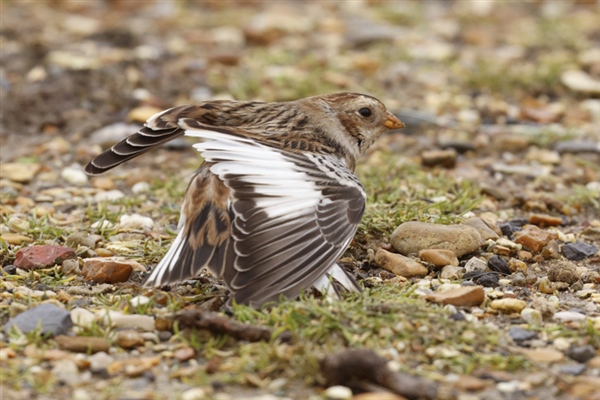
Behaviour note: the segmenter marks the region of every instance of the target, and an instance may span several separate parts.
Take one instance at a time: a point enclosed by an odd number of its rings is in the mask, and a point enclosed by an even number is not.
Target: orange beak
[[[390,129],[397,129],[402,128],[406,125],[395,116],[390,113],[389,112],[387,118],[384,124],[385,126]]]

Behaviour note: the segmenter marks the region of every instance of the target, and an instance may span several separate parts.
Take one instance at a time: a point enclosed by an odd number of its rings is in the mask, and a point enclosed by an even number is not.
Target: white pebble
[[[327,399],[334,400],[344,400],[352,398],[352,391],[348,387],[342,386],[332,386],[325,390],[324,394]]]
[[[580,321],[586,319],[585,315],[578,312],[569,311],[566,311],[562,312],[558,312],[554,314],[553,318],[562,322]]]
[[[139,194],[148,192],[150,189],[150,185],[146,182],[139,182],[135,184],[134,184],[131,189],[134,194]]]
[[[90,328],[96,320],[96,316],[93,313],[86,309],[77,307],[71,310],[70,315],[71,319],[74,324],[78,326]]]
[[[181,398],[183,400],[198,400],[206,398],[206,394],[204,390],[202,388],[196,387],[197,388],[193,388],[189,389],[182,393]]]
[[[137,214],[128,215],[126,214],[121,216],[119,224],[123,228],[136,229],[151,228],[154,226],[154,222],[151,218],[142,216]]]
[[[150,298],[146,296],[141,296],[141,295],[133,298],[129,301],[132,306],[135,307],[142,305],[148,304],[150,300]]]
[[[472,257],[465,265],[465,270],[468,274],[468,272],[477,271],[487,271],[487,262],[476,257]]]
[[[526,308],[522,310],[520,314],[522,319],[530,325],[535,326],[540,326],[542,322],[542,316],[540,312],[538,310],[530,308]]]
[[[80,166],[73,165],[62,170],[61,177],[70,184],[79,186],[84,185],[88,183],[88,177],[85,173]]]
[[[92,224],[91,227],[92,229],[103,230],[112,228],[114,225],[114,224],[107,220],[99,220]]]
[[[94,197],[93,200],[95,202],[101,202],[114,201],[119,199],[125,196],[124,193],[119,190],[114,189],[116,190],[111,190],[97,193]]]
[[[570,348],[571,344],[571,341],[561,337],[554,339],[553,343],[553,347],[560,351],[565,351]]]

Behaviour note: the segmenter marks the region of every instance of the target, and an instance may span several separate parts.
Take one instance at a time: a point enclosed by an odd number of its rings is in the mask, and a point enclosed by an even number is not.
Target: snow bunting
[[[364,94],[338,93],[285,102],[269,103],[246,101],[209,101],[196,105],[178,106],[152,116],[140,130],[99,155],[86,166],[86,172],[95,176],[181,135],[201,139],[194,146],[205,160],[192,178],[182,204],[178,234],[167,253],[145,281],[146,285],[161,286],[193,278],[205,267],[224,280],[234,301],[256,307],[283,297],[292,298],[311,286],[331,292],[330,277],[334,278],[350,291],[359,291],[356,281],[336,263],[353,238],[365,208],[366,195],[363,187],[353,172],[359,156],[384,132],[405,126],[379,100]]]

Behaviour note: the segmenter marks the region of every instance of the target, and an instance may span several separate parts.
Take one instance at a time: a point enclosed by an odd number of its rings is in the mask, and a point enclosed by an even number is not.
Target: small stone
[[[528,269],[527,264],[524,262],[520,260],[513,258],[511,258],[508,262],[508,268],[511,273],[520,272],[526,273]]]
[[[82,275],[87,279],[99,283],[114,283],[127,281],[135,268],[144,268],[139,263],[120,257],[97,257],[93,258],[88,258],[83,260],[84,264],[82,271]]]
[[[76,362],[69,359],[57,360],[52,369],[52,373],[55,378],[60,382],[68,386],[73,386],[77,384],[81,381],[81,377]]]
[[[574,154],[587,153],[600,153],[600,144],[596,141],[574,140],[568,141],[560,142],[555,145],[555,150],[561,154],[568,153]]]
[[[139,194],[146,193],[150,191],[150,187],[149,183],[145,182],[138,182],[133,185],[131,189],[134,194]]]
[[[89,137],[89,142],[93,144],[99,145],[102,147],[109,147],[129,136],[132,132],[136,132],[140,127],[136,124],[119,122],[104,127],[93,132]]]
[[[73,165],[62,170],[61,174],[61,178],[70,184],[78,186],[82,186],[88,184],[88,177],[81,167],[77,165]]]
[[[588,367],[584,364],[574,364],[570,365],[561,366],[559,371],[565,374],[577,376],[582,374],[587,368]]]
[[[352,390],[347,387],[343,386],[331,386],[324,391],[325,398],[332,400],[347,400],[352,398]]]
[[[468,219],[464,224],[474,227],[480,233],[481,237],[484,241],[489,240],[496,240],[499,238],[499,234],[489,225],[481,218],[474,217]],[[499,228],[494,228],[497,229]]]
[[[579,276],[577,273],[576,269],[573,265],[566,263],[562,263],[555,265],[551,266],[548,272],[548,279],[553,282],[564,282],[568,284],[573,284],[579,280]]]
[[[600,369],[600,355],[598,356],[596,356],[589,360],[588,363],[589,368],[594,369]]]
[[[555,308],[554,304],[549,301],[545,298],[540,296],[541,297],[535,297],[531,303],[531,307],[537,310],[539,310],[543,317],[548,317],[553,316],[555,312]]]
[[[565,311],[561,312],[558,312],[553,315],[554,319],[559,321],[562,322],[571,322],[582,321],[586,319],[585,315],[581,313],[573,311]]]
[[[375,256],[375,263],[379,266],[397,275],[408,278],[417,277],[422,277],[428,274],[428,269],[417,261],[399,254],[395,254],[379,248]]]
[[[101,351],[94,354],[88,357],[88,361],[90,362],[90,370],[95,373],[101,372],[101,371],[106,369],[113,361],[114,363],[114,358],[105,352]]]
[[[426,296],[426,299],[433,302],[441,304],[450,304],[456,306],[470,307],[481,305],[485,299],[485,294],[482,286],[472,286],[470,287],[463,287],[455,288],[432,294]]]
[[[116,190],[111,190],[100,192],[95,195],[94,194],[93,202],[98,203],[115,201],[124,197],[125,197],[125,195],[122,191],[118,190],[114,189]]]
[[[41,168],[41,164],[15,163],[4,163],[0,165],[0,177],[3,179],[7,179],[14,182],[27,183],[31,181]]]
[[[519,251],[518,250],[517,256],[523,261],[528,262],[526,261],[531,261],[533,257],[533,255],[531,252],[523,250]]]
[[[65,241],[66,246],[76,248],[79,246],[84,246],[92,249],[96,247],[97,243],[103,239],[100,235],[90,234],[82,232],[75,232],[67,237]]]
[[[482,246],[483,242],[479,233],[475,228],[467,225],[443,225],[410,221],[402,224],[396,228],[391,237],[391,243],[395,250],[401,254],[405,255],[412,254],[418,254],[421,250],[433,248],[451,250],[458,257],[471,253],[477,250]]]
[[[522,349],[524,355],[532,361],[542,363],[555,363],[560,361],[564,359],[564,356],[562,352],[555,350],[551,348],[540,348],[536,349]]]
[[[8,321],[3,328],[4,333],[7,334],[11,331],[12,326],[16,326],[21,332],[26,334],[35,330],[41,328],[40,334],[52,336],[59,335],[67,332],[73,325],[70,317],[70,313],[63,309],[53,304],[45,303],[23,312]]]
[[[153,317],[145,315],[133,314],[125,314],[115,311],[108,311],[104,318],[105,323],[115,328],[130,329],[137,329],[148,332],[155,330],[155,322]]]
[[[527,286],[527,280],[525,276],[521,273],[517,273],[509,280],[509,284],[511,284],[518,287],[523,287]]]
[[[144,346],[144,339],[142,335],[138,332],[134,330],[124,330],[117,333],[116,339],[116,343],[122,348],[126,349],[130,349],[135,347]]]
[[[126,214],[121,216],[120,220],[119,225],[122,229],[133,229],[131,230],[138,229],[142,230],[145,229],[150,229],[154,227],[154,222],[151,218],[142,216],[137,214],[128,215]]]
[[[80,275],[81,271],[79,267],[79,261],[76,259],[68,259],[63,261],[62,266],[62,272],[66,275]]]
[[[518,327],[511,327],[509,330],[509,334],[512,339],[520,345],[524,345],[521,342],[527,341],[538,337],[538,334],[529,330]]]
[[[151,299],[149,297],[140,295],[141,296],[137,296],[131,299],[129,302],[133,307],[136,307],[145,305],[149,303]]]
[[[500,245],[496,244],[492,249],[493,253],[500,256],[504,256],[508,257],[511,253],[511,249],[507,247]]]
[[[587,73],[581,70],[569,70],[563,72],[561,76],[561,82],[570,89],[576,92],[580,92],[592,94],[600,94],[600,81],[595,79]]]
[[[596,356],[596,352],[595,348],[591,345],[586,345],[582,346],[572,346],[566,351],[566,355],[570,358],[580,363],[585,363],[591,359]]]
[[[482,390],[489,386],[489,381],[475,377],[467,375],[461,376],[459,378],[453,385],[455,389],[461,392],[467,391],[470,392],[477,392]]]
[[[576,261],[582,260],[586,258],[591,257],[598,252],[598,248],[593,245],[581,242],[577,242],[573,243],[568,243],[563,245],[560,250],[562,255],[568,259]]]
[[[550,226],[559,226],[563,224],[562,218],[552,216],[544,214],[534,214],[529,217],[528,221],[530,224],[538,226],[542,228]]]
[[[196,353],[194,349],[191,347],[185,347],[175,351],[174,356],[174,357],[180,361],[186,361],[191,359],[195,357]]]
[[[551,240],[555,240],[559,237],[555,232],[551,232],[541,229],[534,225],[526,225],[524,229],[514,234],[515,239],[513,240],[518,244],[522,244],[526,248],[535,253],[539,253]]]
[[[488,260],[488,266],[491,271],[499,272],[500,273],[506,275],[510,274],[510,271],[508,266],[508,262],[503,258],[497,255],[492,255]]]
[[[49,245],[37,245],[20,249],[16,254],[14,264],[16,267],[27,271],[51,267],[57,264],[62,264],[65,259],[76,259],[77,257],[74,250],[71,248],[63,246]]]
[[[458,266],[459,262],[456,256],[453,252],[449,250],[437,249],[426,249],[419,252],[419,258],[423,261],[430,263],[437,267],[452,266]]]
[[[509,221],[500,225],[500,228],[502,232],[502,234],[509,238],[511,238],[513,235],[515,233],[522,230],[523,228],[528,222],[526,219],[516,219]]]
[[[207,397],[206,393],[203,389],[198,387],[194,387],[186,390],[181,394],[181,400],[199,400],[206,399]]]
[[[521,312],[520,314],[522,319],[527,323],[532,326],[537,327],[541,326],[542,320],[542,316],[541,312],[532,308],[524,308]]]
[[[547,277],[544,277],[539,281],[538,286],[539,291],[545,294],[553,294],[557,290]]]
[[[525,301],[513,298],[502,298],[504,299],[493,300],[490,304],[490,308],[500,311],[504,313],[520,313],[527,305]]]
[[[92,327],[96,320],[95,314],[88,310],[83,308],[78,307],[71,310],[70,315],[72,322],[77,326],[88,328]]]
[[[107,352],[111,344],[106,339],[98,337],[70,336],[60,335],[55,338],[55,340],[61,349],[76,352],[87,353],[91,353],[91,354],[103,351]]]
[[[488,270],[488,266],[487,262],[483,260],[476,257],[471,257],[473,258],[469,259],[465,265],[465,270],[467,273],[475,271],[486,271]]]
[[[5,241],[9,244],[14,245],[21,245],[25,243],[28,243],[33,242],[33,239],[21,234],[8,232],[6,233],[2,233],[0,234],[0,238]]]
[[[458,280],[462,279],[463,275],[463,268],[457,266],[450,265],[443,267],[440,272],[440,279],[454,280]]]
[[[448,149],[446,150],[433,150],[423,151],[421,155],[421,165],[428,167],[434,167],[438,166],[449,169],[456,167],[457,153],[454,149]]]

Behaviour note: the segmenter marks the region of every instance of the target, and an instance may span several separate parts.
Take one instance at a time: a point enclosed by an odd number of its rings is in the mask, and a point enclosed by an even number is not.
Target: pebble
[[[539,281],[538,286],[538,290],[543,293],[546,294],[554,294],[556,290],[555,286],[551,283],[548,277],[544,277]]]
[[[488,260],[487,264],[489,269],[492,271],[498,272],[505,275],[511,274],[508,265],[508,261],[505,259],[497,255],[492,255]]]
[[[124,282],[128,280],[135,267],[144,269],[142,265],[134,261],[125,259],[121,257],[96,257],[84,259],[83,262],[82,275],[88,280],[98,283],[113,283]]]
[[[500,225],[500,229],[502,232],[502,234],[509,238],[516,232],[521,231],[523,228],[528,222],[528,220],[524,219],[515,219],[504,223]]]
[[[119,224],[122,229],[143,229],[147,228],[150,229],[154,226],[154,222],[151,218],[136,214],[128,215],[126,214],[121,216]]]
[[[93,198],[93,202],[97,203],[102,202],[108,202],[115,201],[124,197],[125,197],[125,195],[122,191],[115,189],[116,190],[112,190],[100,192],[96,193]]]
[[[421,165],[428,167],[434,167],[438,166],[449,169],[456,167],[457,156],[457,152],[453,149],[448,149],[446,150],[431,150],[423,151],[421,155]]]
[[[62,360],[58,360],[54,365],[52,369],[52,373],[54,377],[60,382],[69,386],[73,386],[77,384],[81,381],[81,375],[75,361],[68,359],[64,359]]]
[[[432,294],[426,296],[426,299],[433,302],[441,304],[450,304],[456,306],[470,307],[481,305],[485,299],[485,294],[482,286],[472,286],[470,287],[459,287]]]
[[[458,280],[462,279],[463,275],[463,268],[457,266],[449,265],[442,268],[440,274],[440,278],[442,279],[453,280]]]
[[[600,81],[595,79],[587,73],[581,70],[570,70],[564,71],[561,75],[561,82],[570,89],[576,92],[581,92],[591,94],[600,94]]]
[[[487,223],[481,218],[474,217],[468,219],[464,224],[474,227],[478,231],[480,235],[483,240],[495,240],[499,239],[499,234]]]
[[[541,326],[543,320],[542,315],[540,311],[532,308],[525,308],[520,312],[521,317],[525,322],[534,327],[538,327]]]
[[[560,368],[560,372],[565,374],[577,376],[582,374],[587,368],[588,367],[584,364],[572,364],[570,365],[561,366]]]
[[[124,330],[118,332],[116,338],[116,343],[122,348],[126,349],[130,349],[136,347],[143,346],[145,341],[142,335],[138,332],[134,330]]]
[[[561,154],[568,153],[574,154],[587,153],[600,153],[600,143],[592,141],[574,140],[568,141],[560,142],[555,145],[555,150]]]
[[[352,391],[349,387],[342,386],[336,385],[338,386],[332,386],[328,388],[324,391],[324,398],[332,400],[347,400],[352,398]]]
[[[558,217],[554,217],[549,215],[543,214],[533,214],[527,219],[530,224],[538,226],[542,228],[550,226],[559,226],[563,224],[563,219]]]
[[[487,262],[481,259],[476,257],[471,257],[473,258],[469,259],[465,265],[465,270],[467,273],[477,271],[486,271],[488,270],[488,266]]]
[[[554,349],[546,347],[547,348],[527,349],[522,350],[525,356],[531,360],[531,361],[543,363],[553,363],[558,362],[564,359],[563,353]]]
[[[458,266],[459,264],[458,258],[456,256],[453,252],[449,250],[437,249],[426,249],[419,252],[419,258],[423,261],[430,263],[437,267],[452,266]]]
[[[16,326],[22,333],[29,333],[41,327],[40,334],[52,336],[64,334],[73,326],[69,312],[53,304],[48,303],[44,303],[23,312],[11,319],[4,325],[3,330],[6,335],[11,331],[12,326]]]
[[[109,325],[115,328],[132,329],[139,329],[148,332],[155,330],[155,325],[154,318],[146,315],[132,314],[126,314],[116,311],[108,310],[103,319],[107,325]]]
[[[195,357],[196,353],[193,347],[185,347],[180,349],[179,349],[174,352],[174,357],[180,361],[186,361],[191,359]]]
[[[79,165],[74,165],[61,170],[61,178],[70,184],[78,186],[82,186],[87,184],[89,180],[87,175]]]
[[[408,278],[417,277],[423,277],[428,274],[428,270],[425,266],[418,262],[402,255],[389,252],[383,249],[379,249],[375,256],[375,263],[380,267],[400,276]]]
[[[523,328],[517,327],[511,327],[509,330],[509,334],[512,339],[520,345],[523,345],[521,342],[527,341],[538,337],[538,333]]]
[[[27,183],[31,181],[41,168],[41,164],[17,163],[4,163],[0,165],[0,177],[3,179],[7,179],[14,182],[23,183]]]
[[[94,177],[91,179],[91,183],[94,188],[96,188],[104,190],[114,190],[116,187],[115,182],[111,179],[104,177]]]
[[[508,262],[508,266],[509,270],[511,273],[520,272],[526,273],[528,269],[527,264],[524,262],[520,260],[513,258],[511,258]]]
[[[61,349],[75,352],[88,353],[107,352],[111,344],[105,338],[86,336],[72,336],[60,335],[55,338],[55,340]]]
[[[75,232],[67,237],[65,241],[66,246],[76,248],[79,246],[84,246],[90,248],[95,248],[97,243],[103,239],[100,235],[90,234],[83,232]]]
[[[582,260],[586,258],[591,257],[598,252],[598,248],[593,245],[581,242],[576,242],[574,243],[569,243],[562,245],[560,251],[562,255],[566,258],[570,260],[577,261]]]
[[[500,311],[504,313],[519,313],[525,308],[527,304],[525,301],[513,298],[502,298],[504,299],[493,300],[490,304],[490,308]]]
[[[596,351],[593,346],[588,344],[589,345],[577,346],[572,346],[566,351],[566,355],[570,358],[580,363],[586,363],[591,359],[596,356]]]
[[[1,233],[0,237],[9,244],[14,245],[21,245],[25,243],[28,243],[33,242],[33,239],[21,234],[7,232],[9,233]]]
[[[133,185],[131,189],[134,194],[139,194],[146,193],[150,191],[150,184],[146,182],[138,182]]]
[[[208,398],[206,393],[203,389],[198,387],[194,387],[186,390],[181,394],[181,400],[200,400]]]
[[[90,143],[100,145],[102,148],[109,147],[127,137],[138,130],[141,126],[134,124],[119,122],[104,127],[93,132],[88,139]]]
[[[76,259],[77,257],[74,250],[71,248],[63,246],[51,245],[36,245],[23,248],[16,252],[14,264],[16,267],[27,271],[51,267],[57,264],[62,264],[63,261],[67,259]]]
[[[556,240],[559,236],[554,232],[543,230],[534,225],[527,225],[521,231],[514,233],[514,242],[523,246],[534,253],[538,253],[552,240]]]
[[[578,281],[579,281],[579,275],[577,272],[575,267],[569,263],[564,262],[554,265],[552,265],[548,271],[548,279],[552,282],[564,282],[570,285]]]
[[[480,234],[476,229],[468,225],[443,225],[411,221],[402,224],[395,229],[391,237],[391,243],[394,249],[401,254],[405,255],[412,254],[418,254],[421,250],[433,248],[451,250],[458,257],[471,253],[479,249],[483,244]]]
[[[100,372],[106,369],[113,361],[114,363],[114,358],[105,352],[101,351],[87,357],[90,364],[90,370],[95,373]]]
[[[80,275],[81,273],[79,262],[78,260],[74,259],[68,259],[62,262],[62,272],[66,275]]]
[[[586,319],[585,315],[581,313],[573,311],[563,311],[561,312],[557,312],[553,315],[554,319],[559,321],[562,322],[572,322],[581,321]]]
[[[70,312],[70,316],[72,321],[74,325],[82,327],[89,328],[93,326],[96,320],[95,314],[84,308],[79,307],[73,308]]]

